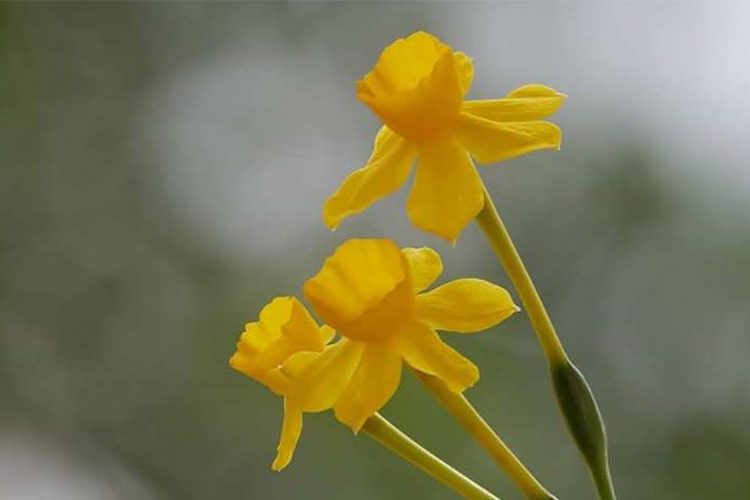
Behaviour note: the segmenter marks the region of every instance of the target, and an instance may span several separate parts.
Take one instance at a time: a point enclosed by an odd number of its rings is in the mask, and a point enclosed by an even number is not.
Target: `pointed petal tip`
[[[338,216],[331,214],[329,206],[331,202],[333,195],[324,202],[323,207],[321,214],[321,219],[325,227],[334,232],[338,227],[341,221],[345,217]]]
[[[334,414],[337,419],[343,424],[350,428],[353,435],[357,436],[361,430],[365,422],[369,416],[364,418],[355,416],[348,412],[344,412],[340,406],[336,406],[334,409]]]
[[[323,222],[324,226],[329,230],[333,232],[335,232],[338,228],[340,224],[340,221],[336,221],[328,220],[324,217]]]
[[[276,457],[271,465],[271,469],[275,472],[280,472],[287,467],[290,461],[290,458],[286,457],[279,456]]]
[[[479,380],[480,376],[478,368],[472,375],[471,373],[471,379],[461,384],[446,382],[446,384],[450,390],[456,393],[460,394],[476,385]]]
[[[462,227],[456,230],[451,228],[441,227],[430,227],[415,221],[410,217],[409,218],[411,223],[418,228],[439,238],[449,244],[453,248],[455,247],[461,234],[466,226],[474,219],[475,215]],[[407,216],[409,215],[407,211]]]

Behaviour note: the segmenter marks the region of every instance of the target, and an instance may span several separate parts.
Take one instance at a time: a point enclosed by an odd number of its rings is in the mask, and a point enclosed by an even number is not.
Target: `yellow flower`
[[[397,190],[405,183],[416,159],[417,163],[415,180],[407,202],[407,212],[413,225],[454,242],[464,227],[482,210],[484,202],[483,185],[471,158],[482,164],[497,162],[537,150],[550,148],[560,149],[561,131],[556,124],[539,120],[554,113],[563,103],[565,96],[546,86],[535,84],[522,86],[501,99],[464,101],[473,79],[472,60],[426,32],[417,32],[388,46],[381,54],[374,68],[357,83],[357,96],[385,123],[376,136],[372,154],[365,166],[353,172],[326,202],[323,209],[323,220],[333,230],[348,216],[363,211],[373,203]]]
[[[459,279],[423,293],[442,272],[442,261],[434,250],[427,248],[400,250],[391,240],[350,240],[342,245],[328,258],[320,272],[305,284],[305,295],[328,325],[319,326],[302,304],[294,297],[277,297],[261,310],[258,321],[246,324],[230,362],[232,368],[262,383],[284,399],[284,417],[277,455],[272,465],[273,470],[281,470],[289,464],[301,434],[303,412],[318,412],[333,408],[338,419],[358,432],[366,420],[386,404],[399,385],[403,360],[417,369],[441,378],[452,391],[459,392],[474,384],[480,375],[476,366],[441,340],[434,329],[468,333],[491,327],[518,311],[506,290],[481,279]],[[330,345],[336,329],[342,337]]]
[[[272,465],[273,470],[281,470],[290,462],[302,429],[302,412],[311,410],[303,406],[290,395],[292,386],[299,374],[317,357],[323,352],[327,343],[333,336],[334,332],[328,327],[319,327],[302,304],[294,297],[279,297],[264,307],[260,313],[258,322],[248,323],[237,344],[237,350],[230,360],[230,367],[266,385],[274,392],[284,397],[284,417],[277,456]]]
[[[479,279],[459,279],[424,292],[442,272],[442,263],[438,254],[430,248],[408,248],[401,250],[390,240],[354,240],[343,244],[325,262],[319,273],[304,284],[305,296],[322,319],[342,336],[341,340],[310,362],[293,386],[291,395],[306,408],[319,409],[333,407],[337,418],[357,432],[366,420],[386,404],[399,385],[403,360],[417,370],[440,377],[452,391],[459,392],[473,385],[480,376],[474,364],[441,340],[435,329],[466,333],[471,333],[491,327],[518,311],[507,290]]]

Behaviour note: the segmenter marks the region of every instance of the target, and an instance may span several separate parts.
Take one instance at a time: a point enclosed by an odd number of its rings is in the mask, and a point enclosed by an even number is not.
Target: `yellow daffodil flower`
[[[459,279],[423,293],[442,272],[442,261],[434,250],[427,248],[400,250],[391,240],[351,240],[337,248],[319,273],[305,284],[305,295],[328,325],[319,326],[302,304],[294,297],[278,297],[262,309],[258,321],[246,324],[230,362],[232,368],[262,383],[284,399],[284,416],[277,456],[272,465],[273,470],[281,470],[289,464],[302,431],[303,413],[324,411],[333,408],[338,419],[358,432],[366,420],[386,404],[399,385],[403,360],[419,371],[440,377],[453,392],[460,392],[474,384],[480,375],[476,366],[441,340],[435,329],[471,333],[491,327],[518,311],[507,291],[500,287],[479,279]],[[342,338],[331,344],[336,330]]]
[[[323,209],[324,223],[334,230],[344,218],[362,211],[375,202],[399,189],[408,179],[413,163],[417,162],[415,180],[407,201],[407,213],[413,224],[424,230],[438,235],[451,242],[455,241],[462,230],[480,211],[484,204],[483,185],[471,158],[482,164],[493,163],[542,149],[560,149],[561,131],[556,124],[539,120],[556,112],[566,96],[540,84],[524,85],[500,99],[464,101],[473,79],[472,59],[461,52],[457,52],[434,36],[423,31],[394,42],[382,52],[374,68],[357,83],[357,97],[385,123],[376,136],[372,154],[365,166],[353,172],[326,202]]]
[[[391,240],[370,240],[354,239],[342,244],[325,262],[320,272],[305,283],[304,294],[318,315],[342,336],[341,340],[311,361],[293,386],[291,396],[304,407],[313,409],[333,407],[337,418],[357,432],[366,420],[386,404],[399,385],[403,361],[419,371],[440,377],[453,392],[460,392],[473,385],[479,379],[479,371],[474,364],[441,340],[435,330],[471,333],[491,327],[518,311],[507,290],[479,279],[459,279],[425,292],[442,272],[442,263],[438,254],[430,248],[408,248],[401,250]]]
[[[302,304],[295,297],[278,297],[263,308],[259,316],[259,321],[247,324],[237,344],[237,350],[230,360],[230,367],[264,384],[275,393],[284,397],[284,417],[277,456],[272,465],[273,469],[278,471],[286,467],[291,460],[302,430],[302,412],[315,410],[303,406],[290,395],[292,385],[302,371],[322,352],[335,333],[327,326],[319,327]]]

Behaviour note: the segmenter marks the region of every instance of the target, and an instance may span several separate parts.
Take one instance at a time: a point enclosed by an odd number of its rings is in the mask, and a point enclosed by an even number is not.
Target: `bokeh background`
[[[750,499],[750,63],[750,7],[746,4],[458,3],[328,3],[0,4],[0,499],[362,499],[453,498],[450,492],[363,437],[355,437],[328,412],[307,417],[302,441],[292,466],[280,474],[270,472],[281,417],[281,401],[258,384],[227,368],[238,332],[272,296],[295,293],[337,244],[352,236],[392,236],[403,246],[431,245],[443,253],[448,277],[475,276],[509,285],[477,229],[471,225],[454,248],[409,226],[403,210],[404,194],[386,200],[331,234],[320,224],[320,205],[349,171],[366,160],[378,122],[354,97],[353,83],[368,70],[384,45],[417,29],[427,29],[475,58],[474,98],[497,97],[525,82],[543,82],[569,94],[569,101],[556,118],[565,131],[564,148],[481,169],[572,356],[588,375],[608,425],[615,482],[622,499]],[[554,405],[542,355],[525,316],[518,315],[499,327],[477,336],[447,339],[479,364],[483,379],[466,394],[560,500],[595,498],[589,480]],[[403,387],[383,412],[409,434],[508,500],[522,496],[407,373]]]

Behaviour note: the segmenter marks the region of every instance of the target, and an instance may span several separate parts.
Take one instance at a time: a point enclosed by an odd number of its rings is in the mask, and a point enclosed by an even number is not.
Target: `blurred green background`
[[[498,97],[522,83],[544,82],[571,96],[556,118],[565,131],[564,148],[481,169],[570,352],[589,377],[608,425],[615,482],[622,499],[750,499],[750,167],[750,64],[750,7],[739,4],[459,3],[323,3],[0,4],[0,499],[360,499],[453,498],[450,492],[362,436],[356,438],[328,412],[309,416],[294,463],[280,475],[269,470],[280,426],[281,400],[226,366],[238,334],[272,296],[295,293],[339,242],[354,236],[391,236],[404,246],[431,245],[443,253],[447,277],[476,276],[509,285],[475,226],[469,227],[454,248],[409,226],[403,210],[404,193],[388,199],[331,234],[320,224],[320,205],[346,175],[366,159],[378,122],[354,97],[354,82],[368,70],[384,45],[417,29],[429,30],[475,58],[474,98]],[[481,366],[482,380],[466,394],[560,500],[594,499],[589,481],[555,406],[542,355],[525,316],[519,314],[499,327],[475,337],[446,338]],[[521,499],[517,490],[409,375],[383,413],[408,433],[506,499]]]

